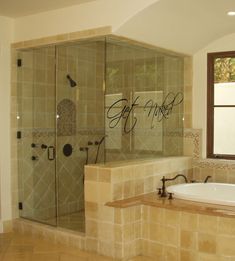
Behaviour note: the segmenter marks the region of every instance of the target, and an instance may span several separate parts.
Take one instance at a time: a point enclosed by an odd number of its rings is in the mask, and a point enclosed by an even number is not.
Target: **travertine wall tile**
[[[143,206],[142,211],[142,253],[152,257],[159,256],[159,260],[190,260],[194,261],[203,260],[232,260],[235,258],[234,245],[235,236],[234,227],[234,217],[228,218],[189,213],[178,211],[165,210],[164,216],[165,223],[160,219],[157,223],[156,221],[161,215],[162,208],[156,208],[155,211],[150,211],[153,207]],[[171,215],[174,215],[177,219],[181,217],[180,222],[175,222],[171,223],[172,219]],[[156,215],[149,213],[153,213],[159,211],[156,220]],[[175,214],[169,214],[168,211],[175,212]],[[167,217],[172,225],[169,226]],[[175,256],[172,255],[167,252],[174,253]]]
[[[199,215],[198,218],[198,231],[202,232],[209,233],[217,234],[218,232],[219,224],[218,220],[222,218],[217,218],[213,216]]]
[[[201,253],[202,252],[210,254],[216,254],[217,250],[216,248],[217,246],[216,242],[216,238],[214,234],[202,233],[198,233],[198,249]]]

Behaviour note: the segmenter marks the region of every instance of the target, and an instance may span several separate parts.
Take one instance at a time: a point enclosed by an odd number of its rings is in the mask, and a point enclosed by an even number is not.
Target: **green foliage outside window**
[[[214,82],[216,83],[235,82],[235,58],[216,58],[214,64]]]

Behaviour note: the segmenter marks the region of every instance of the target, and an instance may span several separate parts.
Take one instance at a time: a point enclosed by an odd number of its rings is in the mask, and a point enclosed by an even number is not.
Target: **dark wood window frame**
[[[230,159],[235,160],[235,147],[234,150],[234,155],[218,154],[214,154],[214,108],[217,107],[224,107],[222,108],[229,107],[235,107],[235,105],[214,105],[214,60],[217,58],[223,58],[234,57],[235,59],[235,51],[231,51],[227,52],[224,52],[208,53],[207,58],[207,157],[209,158],[226,159]]]

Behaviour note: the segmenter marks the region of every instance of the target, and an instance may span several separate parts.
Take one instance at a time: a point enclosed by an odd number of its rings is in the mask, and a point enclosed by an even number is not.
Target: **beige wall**
[[[114,31],[129,19],[137,13],[158,0],[100,0],[84,4],[51,11],[29,16],[22,17],[15,20],[15,41],[22,41],[36,38],[45,37],[53,35],[73,32],[83,30],[105,26],[112,26]]]
[[[207,118],[206,114],[207,108],[206,110],[207,103],[206,98],[207,100],[207,53],[211,52],[234,51],[235,49],[235,33],[230,35],[226,36],[217,40],[198,52],[193,56],[193,128],[198,129],[203,129],[202,136],[202,156],[206,158],[206,122]]]
[[[0,176],[1,180],[0,195],[1,210],[0,211],[1,215],[0,222],[0,232],[1,230],[1,220],[6,220],[10,219],[11,215],[11,208],[10,171],[10,59],[10,43],[13,38],[13,20],[5,17],[0,17],[0,117],[1,121],[0,136],[0,144],[1,148],[0,155]]]

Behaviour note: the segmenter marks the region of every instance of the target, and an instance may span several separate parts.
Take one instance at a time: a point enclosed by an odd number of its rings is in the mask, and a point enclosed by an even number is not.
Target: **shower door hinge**
[[[17,139],[21,139],[22,135],[21,131],[17,131]]]
[[[23,208],[23,203],[21,202],[19,202],[18,205],[19,210],[22,210]]]
[[[17,59],[17,66],[20,67],[22,66],[22,59]]]

